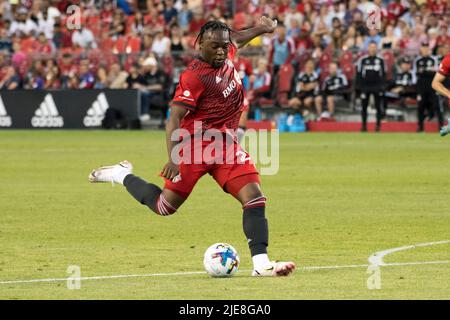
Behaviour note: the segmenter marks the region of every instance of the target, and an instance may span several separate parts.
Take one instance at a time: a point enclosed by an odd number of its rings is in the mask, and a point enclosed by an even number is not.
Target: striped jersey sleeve
[[[174,105],[180,106],[192,111],[197,107],[198,101],[200,97],[204,90],[204,88],[202,84],[197,77],[191,70],[187,69],[180,76],[180,80],[175,91],[174,96],[170,104],[171,106]]]

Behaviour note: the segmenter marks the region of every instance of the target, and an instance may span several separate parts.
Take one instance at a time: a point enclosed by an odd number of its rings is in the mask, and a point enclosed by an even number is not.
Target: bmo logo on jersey
[[[242,83],[239,74],[235,69],[234,72],[234,79],[233,79],[225,90],[223,90],[223,94],[224,98],[227,98],[234,90],[237,86],[237,84],[241,85]]]

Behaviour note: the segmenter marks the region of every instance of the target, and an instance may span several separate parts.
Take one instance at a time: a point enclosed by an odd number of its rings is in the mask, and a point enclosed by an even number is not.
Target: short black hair
[[[196,38],[194,45],[199,41],[201,41],[203,36],[205,32],[210,31],[215,31],[219,30],[228,31],[229,33],[229,38],[230,42],[232,42],[231,37],[231,32],[233,32],[233,29],[232,29],[226,24],[218,20],[212,20],[207,22],[202,26],[198,35]]]

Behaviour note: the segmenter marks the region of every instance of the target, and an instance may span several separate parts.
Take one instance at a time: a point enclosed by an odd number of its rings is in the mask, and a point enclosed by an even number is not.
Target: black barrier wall
[[[96,128],[100,127],[107,109],[112,108],[119,110],[125,117],[129,121],[137,120],[140,107],[139,91],[135,90],[126,90],[116,89],[114,90],[56,90],[52,91],[40,90],[26,90],[0,91],[0,128],[71,128],[75,129],[86,128]]]

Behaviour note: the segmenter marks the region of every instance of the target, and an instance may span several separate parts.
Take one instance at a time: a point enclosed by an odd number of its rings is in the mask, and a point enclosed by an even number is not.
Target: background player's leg
[[[322,97],[323,96],[319,95],[314,98],[314,102],[317,115],[320,117],[322,113],[322,101],[323,103]]]
[[[422,132],[424,127],[425,111],[426,106],[426,102],[425,98],[422,93],[420,96],[420,99],[418,105],[418,126],[417,130],[418,132]]]
[[[333,113],[334,115],[335,105],[335,96],[332,94],[330,94],[326,96],[327,107],[328,111],[332,117]]]
[[[160,215],[169,215],[174,213],[186,199],[168,189],[161,190],[159,187],[154,184],[146,182],[146,181],[132,174],[128,174],[124,179],[123,183],[129,193],[138,201],[142,204],[147,206],[154,212]]]
[[[366,130],[367,132],[367,111],[369,99],[369,95],[368,94],[363,92],[362,94],[361,92],[361,100],[362,108],[361,112],[362,120],[362,126],[361,131],[365,132]]]
[[[432,96],[432,103],[435,107],[436,113],[438,120],[439,124],[439,128],[443,126],[444,124],[444,108],[443,99],[435,93],[433,91]]]
[[[435,107],[433,99],[434,92],[428,91],[427,90],[424,94],[424,102],[426,106],[426,118],[430,121],[434,118],[435,114]]]
[[[379,93],[375,92],[376,93],[373,93],[374,98],[374,102],[376,110],[376,131],[380,131],[381,127],[381,121],[383,117],[383,111],[382,100],[383,96],[379,95],[383,93]]]

